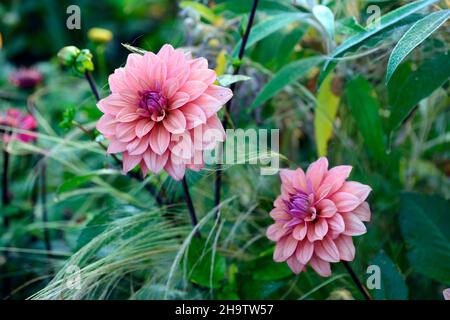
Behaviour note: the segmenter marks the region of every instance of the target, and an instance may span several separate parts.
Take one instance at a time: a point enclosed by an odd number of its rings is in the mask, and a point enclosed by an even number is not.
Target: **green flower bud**
[[[77,47],[73,46],[67,46],[65,47],[64,47],[59,51],[57,55],[58,59],[61,64],[62,65],[66,67],[70,67],[74,64],[77,57],[80,53],[80,51]]]
[[[81,74],[83,74],[88,71],[88,72],[92,72],[94,69],[94,65],[92,60],[93,56],[89,50],[87,49],[82,49],[80,53],[76,59],[74,67],[75,71]]]

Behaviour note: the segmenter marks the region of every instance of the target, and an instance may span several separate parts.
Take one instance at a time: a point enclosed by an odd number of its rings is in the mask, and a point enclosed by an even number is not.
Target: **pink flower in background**
[[[37,129],[37,123],[33,116],[23,114],[20,110],[12,108],[8,108],[5,114],[0,114],[0,124],[3,128],[0,128],[0,135],[3,141],[7,143],[15,139],[27,143],[31,141],[35,141],[37,137],[32,134],[19,132],[15,132],[14,129],[27,130],[31,131]],[[5,128],[3,127],[9,127],[12,129]]]
[[[194,159],[202,159],[203,151],[209,148],[214,148],[216,142],[224,139],[223,127],[217,116],[218,111],[232,96],[231,90],[213,84],[217,78],[215,72],[208,68],[208,61],[203,58],[193,59],[191,55],[165,44],[156,55],[150,52],[143,55],[129,54],[125,67],[117,69],[109,78],[109,83],[112,94],[97,103],[99,109],[104,113],[97,125],[97,129],[110,141],[108,153],[123,153],[123,169],[126,173],[139,164],[144,175],[149,171],[157,173],[164,169],[176,180],[180,180],[184,175],[186,168],[198,170],[203,166],[203,162]],[[205,136],[210,129],[218,131],[219,135],[212,141]]]
[[[353,261],[355,254],[355,248],[351,237],[366,234],[366,228],[362,221],[370,221],[371,215],[369,205],[365,201],[371,191],[369,186],[353,181],[346,181],[352,171],[352,166],[338,166],[328,170],[328,160],[323,157],[310,165],[305,175],[303,169],[289,170],[282,170],[280,174],[282,182],[281,189],[281,194],[274,202],[275,208],[269,213],[276,222],[267,229],[267,237],[276,243],[274,258],[276,262],[286,261],[293,272],[297,274],[305,270],[308,263],[320,276],[331,276],[330,262]]]
[[[448,288],[443,291],[443,295],[445,300],[450,300],[450,288]]]
[[[37,70],[33,68],[26,68],[22,67],[10,74],[9,81],[14,85],[20,88],[25,89],[34,88],[43,81],[43,75]]]

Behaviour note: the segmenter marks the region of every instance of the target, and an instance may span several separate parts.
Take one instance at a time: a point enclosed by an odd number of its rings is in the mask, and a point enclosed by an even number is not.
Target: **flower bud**
[[[113,34],[110,30],[102,28],[90,28],[88,32],[88,37],[92,42],[100,44],[104,44],[109,42],[113,39]]]
[[[10,82],[17,87],[23,89],[28,89],[33,88],[40,84],[43,80],[43,76],[38,70],[31,68],[19,68],[10,74],[9,79]]]
[[[64,47],[59,51],[57,55],[58,59],[61,64],[62,65],[66,67],[72,67],[75,62],[75,61],[80,53],[80,51],[77,47],[73,46],[67,46],[65,47]]]
[[[92,61],[93,56],[89,50],[90,49],[83,49],[77,57],[75,61],[74,67],[75,71],[82,74],[88,71],[91,72],[94,70],[94,65]]]

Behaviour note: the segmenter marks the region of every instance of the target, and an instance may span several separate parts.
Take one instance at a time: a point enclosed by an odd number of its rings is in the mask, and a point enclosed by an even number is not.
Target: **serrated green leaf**
[[[435,12],[416,22],[403,36],[399,41],[393,50],[390,56],[387,68],[386,83],[389,82],[393,74],[399,65],[406,57],[410,53],[443,24],[445,23],[450,16],[450,9]]]
[[[413,270],[419,273],[444,284],[450,285],[450,202],[436,195],[432,196],[414,193],[405,193],[401,195],[400,214],[400,224],[402,233],[408,246],[408,252],[407,256]]]
[[[372,86],[367,80],[360,76],[349,82],[346,87],[346,95],[351,114],[355,121],[358,129],[363,137],[368,150],[378,161],[382,162],[385,158],[385,148],[384,135],[380,117],[379,114],[379,104]]]
[[[286,26],[293,22],[301,20],[305,20],[310,15],[305,13],[285,13],[283,14],[276,15],[263,20],[262,22],[252,27],[246,46],[247,49],[262,39]],[[237,58],[243,40],[240,40],[235,47],[232,53],[232,57]]]
[[[371,263],[371,264],[379,267],[381,272],[381,289],[373,289],[373,297],[378,300],[404,300],[408,299],[408,288],[406,285],[404,277],[400,272],[398,268],[390,258],[384,253],[380,252]]]
[[[331,73],[323,82],[319,90],[317,98],[317,103],[314,115],[314,125],[318,156],[321,157],[327,155],[327,148],[328,142],[332,134],[333,125],[337,112],[338,106],[340,101],[340,97],[335,95],[332,90],[332,83],[335,76]]]
[[[287,65],[278,71],[269,82],[265,85],[252,104],[248,110],[251,111],[268,100],[274,96],[279,92],[286,86],[293,83],[306,74],[315,67],[324,61],[324,57],[318,56],[295,61]]]
[[[389,124],[389,130],[396,130],[404,120],[421,100],[427,97],[434,91],[448,81],[450,74],[450,61],[448,52],[441,52],[435,54],[420,65],[417,70],[410,72],[402,72],[402,75],[397,76],[397,71],[393,76],[389,84],[389,97],[391,108],[391,112]],[[401,70],[402,65],[397,70]]]

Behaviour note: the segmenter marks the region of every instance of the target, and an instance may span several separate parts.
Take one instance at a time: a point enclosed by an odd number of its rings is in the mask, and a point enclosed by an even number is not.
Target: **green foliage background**
[[[366,234],[355,239],[357,254],[352,265],[361,279],[367,279],[367,265],[375,264],[381,267],[382,289],[371,292],[375,299],[442,299],[442,290],[450,286],[450,105],[448,81],[450,75],[448,1],[356,1],[321,1],[324,6],[315,11],[307,4],[315,1],[288,1],[260,0],[256,18],[243,61],[235,60],[252,1],[164,1],[160,0],[3,1],[0,5],[0,29],[2,40],[0,55],[0,111],[12,106],[25,110],[30,101],[35,105],[39,126],[38,144],[13,143],[1,146],[11,154],[10,172],[12,204],[0,209],[0,217],[10,216],[11,225],[7,228],[0,227],[0,258],[2,297],[6,297],[4,279],[10,279],[13,290],[9,298],[64,299],[331,299],[362,298],[342,266],[335,263],[331,278],[321,278],[311,269],[295,277],[286,265],[272,262],[273,245],[264,235],[271,220],[268,214],[280,188],[279,176],[260,176],[258,165],[237,165],[224,167],[224,192],[220,219],[215,219],[213,194],[214,166],[187,176],[203,235],[202,239],[194,239],[180,185],[163,173],[146,179],[171,205],[159,207],[142,183],[123,175],[103,149],[72,122],[80,123],[91,131],[100,115],[86,80],[59,68],[56,58],[57,51],[66,44],[92,50],[96,67],[94,76],[102,97],[108,95],[107,75],[125,63],[128,52],[121,43],[156,52],[165,43],[191,50],[194,55],[206,57],[219,74],[231,74],[235,63],[241,63],[241,74],[249,77],[238,83],[233,102],[232,117],[235,128],[280,128],[282,167],[305,167],[319,156],[327,155],[332,165],[347,164],[354,166],[351,178],[371,186],[373,191],[369,199],[373,215]],[[8,76],[21,65],[34,66],[44,75],[45,81],[33,92],[21,90],[9,83]],[[65,29],[66,9],[71,3],[81,7],[82,30]],[[104,46],[92,42],[86,34],[91,27],[103,27],[112,31],[115,38]],[[47,189],[33,205],[33,192],[43,162],[47,165]],[[370,5],[378,5],[383,16],[378,27],[367,26]],[[81,281],[81,289],[66,286],[74,273]],[[51,251],[45,249],[43,228],[50,231]],[[50,222],[41,222],[45,208]]]

